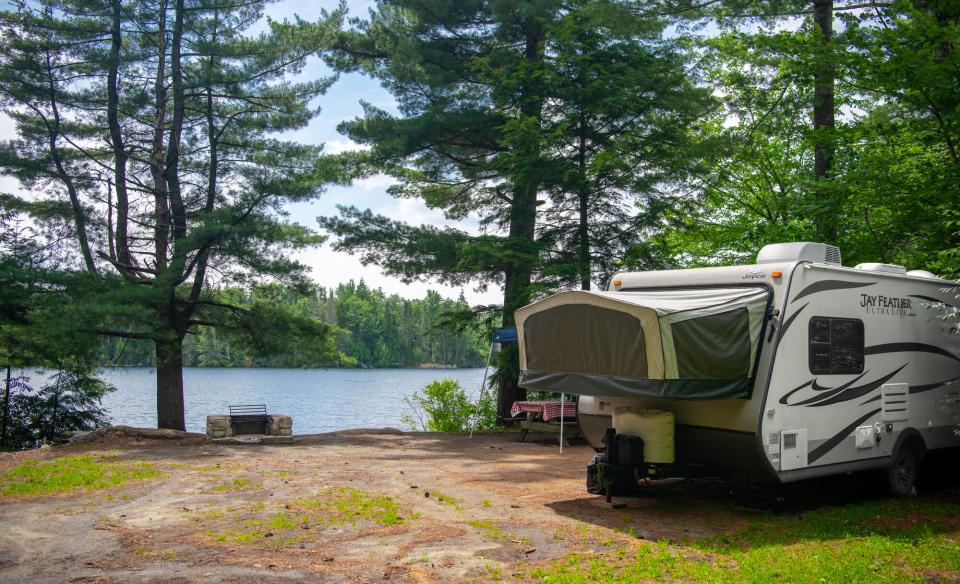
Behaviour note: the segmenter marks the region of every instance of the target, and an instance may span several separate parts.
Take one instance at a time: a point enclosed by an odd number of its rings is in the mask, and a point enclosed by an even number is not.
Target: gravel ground
[[[600,553],[637,538],[681,543],[743,528],[756,513],[733,505],[724,484],[691,480],[652,490],[650,496],[630,500],[628,508],[610,509],[584,490],[585,466],[594,452],[582,443],[559,451],[554,439],[518,442],[516,433],[465,435],[361,430],[299,437],[287,446],[244,446],[213,444],[196,435],[161,438],[131,431],[106,434],[89,443],[0,456],[0,472],[31,458],[47,459],[80,453],[115,457],[120,461],[148,461],[164,474],[159,477],[130,482],[113,489],[0,499],[0,581],[7,582],[362,582],[447,582],[525,579],[531,570],[573,553]]]

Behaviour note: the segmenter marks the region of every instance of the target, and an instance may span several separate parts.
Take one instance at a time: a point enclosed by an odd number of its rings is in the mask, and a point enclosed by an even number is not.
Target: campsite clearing
[[[553,442],[518,442],[512,434],[457,435],[384,431],[350,431],[299,437],[290,446],[232,446],[212,444],[195,435],[180,440],[154,439],[132,432],[107,433],[94,443],[1,455],[0,474],[0,580],[7,582],[189,582],[392,581],[431,582],[507,580],[560,582],[677,580],[688,581],[960,581],[960,490],[943,489],[902,500],[886,499],[852,478],[835,479],[799,490],[793,512],[776,514],[734,507],[725,484],[690,480],[656,487],[621,510],[606,508],[584,490],[584,466],[594,452],[585,446],[573,446],[561,455]],[[70,475],[62,484],[58,473]]]

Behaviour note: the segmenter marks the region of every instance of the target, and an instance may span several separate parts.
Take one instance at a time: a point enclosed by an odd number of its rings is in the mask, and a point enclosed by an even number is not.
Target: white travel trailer
[[[607,292],[563,292],[517,310],[516,317],[521,363],[521,386],[579,395],[579,426],[593,447],[609,446],[587,470],[591,492],[629,491],[637,477],[721,474],[754,482],[785,483],[812,477],[868,469],[886,469],[892,492],[905,496],[913,489],[919,462],[928,450],[960,446],[960,339],[940,317],[942,305],[954,306],[957,283],[889,264],[860,264],[854,268],[842,267],[838,248],[816,243],[789,243],[764,246],[754,265],[616,274]],[[645,433],[642,423],[651,410],[661,413],[658,429]],[[659,444],[656,457],[649,454],[651,442]]]

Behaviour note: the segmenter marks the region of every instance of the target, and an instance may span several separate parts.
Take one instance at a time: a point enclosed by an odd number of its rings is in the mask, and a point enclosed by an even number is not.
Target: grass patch
[[[239,478],[214,486],[212,489],[213,492],[233,492],[248,489],[254,489],[262,487],[262,483],[252,483],[248,478]]]
[[[523,536],[519,537],[515,536],[491,523],[487,521],[481,521],[477,520],[468,522],[469,525],[480,530],[484,534],[491,539],[502,541],[508,541],[529,547],[532,546],[532,541],[527,537]]]
[[[135,554],[141,557],[157,560],[177,561],[181,559],[180,555],[175,550],[158,550],[146,547],[147,546],[139,546],[134,551]]]
[[[450,496],[438,492],[434,494],[434,498],[442,504],[450,505],[451,506],[458,510],[462,510],[462,507],[460,505],[460,501]]]
[[[161,476],[160,472],[147,462],[120,462],[114,457],[70,456],[47,461],[30,461],[9,470],[0,475],[0,494],[7,496],[30,496],[77,490],[97,490],[115,487],[133,481]]]
[[[821,509],[798,516],[765,516],[756,518],[744,529],[693,543],[689,546],[671,545],[665,542],[625,544],[602,554],[572,554],[547,567],[533,570],[528,576],[544,582],[641,582],[653,580],[668,580],[698,582],[896,582],[953,581],[960,578],[959,504],[913,498],[905,500],[888,500]]]
[[[506,540],[510,538],[510,536],[507,532],[487,521],[470,521],[469,525],[480,530],[482,532],[489,537],[496,540]]]
[[[484,564],[484,570],[486,574],[490,581],[495,582],[499,582],[502,580],[503,576],[502,570],[494,567],[488,564]]]
[[[331,489],[328,496],[322,499],[310,500],[297,500],[296,504],[310,510],[324,512],[323,516],[317,518],[323,523],[355,523],[359,520],[366,520],[386,525],[394,525],[403,523],[404,519],[399,513],[399,507],[393,499],[387,496],[372,497],[364,491],[350,487],[340,487],[335,489]]]
[[[263,504],[258,504],[246,509],[241,508],[234,510],[229,514],[206,514],[207,518],[216,520],[217,529],[208,528],[203,532],[214,541],[271,547],[284,547],[322,538],[323,529],[317,529],[329,525],[357,524],[362,521],[377,523],[386,526],[402,524],[407,520],[401,516],[397,503],[387,496],[374,497],[361,490],[348,487],[339,487],[320,494],[317,499],[292,501],[283,505],[281,509],[266,511]],[[415,518],[417,514],[411,514],[409,518]]]

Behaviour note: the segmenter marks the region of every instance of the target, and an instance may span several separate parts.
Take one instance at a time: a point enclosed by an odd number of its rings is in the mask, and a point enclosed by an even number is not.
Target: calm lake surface
[[[185,368],[184,373],[186,421],[187,431],[204,432],[206,415],[227,414],[229,404],[266,404],[268,412],[293,416],[294,434],[318,433],[353,428],[401,427],[400,417],[412,411],[401,399],[437,379],[450,378],[458,381],[472,399],[476,399],[483,377],[484,369],[329,369]],[[155,370],[151,368],[110,368],[101,370],[99,377],[117,388],[103,399],[103,405],[110,415],[113,423],[141,427],[156,427],[156,387]]]

